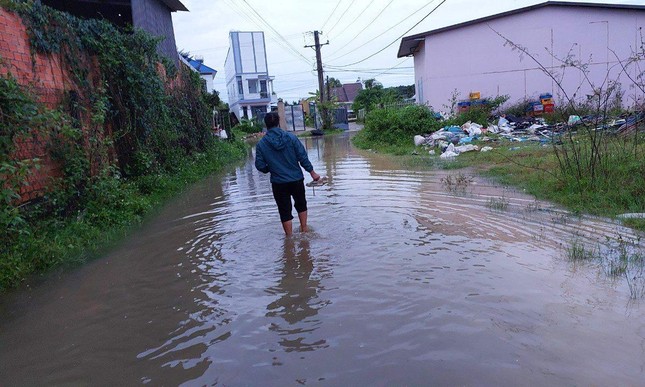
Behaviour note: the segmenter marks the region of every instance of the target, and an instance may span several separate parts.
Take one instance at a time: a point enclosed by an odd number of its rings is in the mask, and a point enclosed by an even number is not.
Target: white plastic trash
[[[460,146],[454,148],[455,151],[459,154],[471,151],[475,151],[479,150],[479,147],[476,145],[469,144]]]
[[[420,135],[415,135],[414,138],[414,142],[415,146],[419,146],[425,143],[426,140],[425,137],[424,137]]]
[[[455,150],[455,148],[453,144],[451,144],[453,143],[449,144],[445,151],[441,154],[440,158],[444,159],[448,158],[452,158],[458,156],[458,154]]]

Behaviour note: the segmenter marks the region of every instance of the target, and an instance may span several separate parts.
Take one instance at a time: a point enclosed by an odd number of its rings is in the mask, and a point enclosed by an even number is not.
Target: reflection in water
[[[630,292],[624,281],[604,281],[595,268],[584,265],[573,267],[561,258],[563,247],[573,236],[595,244],[617,234],[627,238],[629,231],[607,220],[572,217],[522,194],[476,179],[463,196],[448,193],[440,181],[452,171],[403,168],[391,157],[355,150],[346,135],[304,139],[313,166],[331,179],[327,185],[307,194],[312,232],[284,239],[267,177],[254,169],[252,150],[245,165],[196,185],[122,245],[103,258],[27,289],[0,298],[0,385],[256,385],[268,386],[317,385],[641,385],[645,377],[645,308],[637,304],[624,309]],[[486,203],[503,196],[509,203],[506,211],[492,211]]]
[[[287,352],[292,351],[304,352],[326,347],[326,343],[324,339],[311,342],[306,341],[322,322],[314,318],[325,303],[317,300],[319,291],[321,286],[320,279],[311,278],[313,272],[314,264],[312,260],[308,235],[297,235],[284,240],[283,270],[278,284],[267,289],[268,293],[280,296],[267,306],[267,317],[280,317],[287,323],[272,322],[270,329],[278,333],[281,338],[279,343]]]

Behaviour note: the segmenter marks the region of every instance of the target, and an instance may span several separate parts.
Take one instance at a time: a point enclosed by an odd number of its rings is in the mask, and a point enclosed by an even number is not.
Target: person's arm
[[[263,151],[262,153],[261,147],[256,147],[256,154],[255,165],[256,169],[263,173],[268,173],[269,171],[269,167],[264,158]]]
[[[306,150],[301,142],[296,138],[294,139],[297,157],[300,164],[307,172],[309,172],[313,180],[316,181],[320,179],[320,177],[314,170],[313,166],[308,158]]]

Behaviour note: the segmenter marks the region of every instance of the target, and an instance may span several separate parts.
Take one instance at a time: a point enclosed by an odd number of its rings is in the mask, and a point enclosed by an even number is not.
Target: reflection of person
[[[285,234],[288,236],[292,234],[292,196],[299,219],[301,232],[307,232],[307,204],[305,195],[304,178],[301,167],[311,174],[312,180],[316,181],[321,178],[314,170],[312,165],[308,158],[305,148],[296,136],[279,128],[279,117],[277,113],[271,112],[266,115],[264,119],[267,127],[267,133],[257,145],[255,165],[258,170],[264,173],[270,173],[273,193],[278,209]]]
[[[288,351],[306,352],[328,347],[325,339],[316,338],[315,332],[320,324],[320,320],[313,318],[318,314],[318,310],[328,303],[317,299],[321,288],[321,280],[312,276],[314,266],[310,249],[309,240],[305,238],[284,238],[284,265],[279,282],[266,291],[278,297],[267,306],[266,317],[281,317],[287,324],[282,324],[278,321],[271,323],[269,329],[278,333],[280,340],[279,344]]]
[[[286,238],[284,244],[284,265],[280,282],[271,290],[277,293],[283,293],[280,297],[268,305],[267,309],[271,311],[267,316],[280,316],[291,325],[317,314],[317,309],[311,305],[313,299],[317,298],[317,292],[320,280],[312,280],[310,277],[313,270],[313,263],[310,253],[309,241],[305,239],[299,240],[297,244],[292,238]]]

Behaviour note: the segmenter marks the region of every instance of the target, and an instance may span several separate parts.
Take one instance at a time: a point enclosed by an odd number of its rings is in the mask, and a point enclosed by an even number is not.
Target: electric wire
[[[300,59],[305,61],[308,65],[312,65],[311,61],[299,52],[288,43],[285,38],[272,28],[261,16],[259,21],[256,15],[255,16],[244,11],[240,6],[240,5],[232,0],[225,0],[231,5],[231,9],[239,15],[253,24],[257,26],[262,29],[264,28],[263,23],[265,24],[272,30],[273,34],[269,35],[271,39],[275,42],[280,46]],[[271,35],[276,34],[281,39],[277,39],[277,38]],[[252,10],[255,14],[259,15],[253,8]]]
[[[360,60],[346,65],[338,66],[339,67],[348,67],[356,64],[361,63],[373,57],[383,51],[389,47],[393,44],[399,41],[399,39],[409,32],[418,25],[424,20],[428,17],[437,9],[448,0],[441,0],[443,1],[439,4],[414,25],[394,40],[389,44],[376,52]]]
[[[336,36],[341,36],[349,27],[353,26],[354,22],[353,20],[352,22],[348,23],[347,24],[341,31],[334,35],[334,39]],[[365,11],[370,7],[371,3],[371,2],[368,1],[366,6],[358,13],[359,16],[364,14]],[[330,35],[330,39],[333,39],[331,36]]]
[[[328,17],[326,21],[325,21],[323,25],[320,29],[322,32],[324,29],[324,28],[327,24],[336,10],[340,4],[342,0],[339,0],[329,16]]]
[[[331,61],[337,60],[353,53],[357,50],[365,46],[388,32],[403,23],[416,14],[434,2],[434,0],[431,0],[418,9],[401,20],[397,23],[369,40],[351,50],[347,53],[334,58],[328,59]]]
[[[371,20],[368,24],[355,35],[352,38],[348,39],[349,43],[355,39],[363,32],[368,28],[373,25],[374,25],[375,22],[384,12],[394,1],[395,0],[390,0],[388,4],[380,11],[378,15]],[[335,51],[328,55],[331,57],[342,50],[347,47],[345,46]]]
[[[295,53],[301,57],[311,66],[312,62],[291,45],[281,34],[258,13],[246,0],[242,0],[244,4],[246,4],[251,11],[256,14],[263,23],[272,31]]]
[[[327,31],[327,35],[331,34],[331,33],[333,30],[339,23],[347,13],[348,9],[349,10],[356,0],[352,0],[348,7],[345,10],[340,16],[337,20],[335,24],[331,27],[329,31]]]

